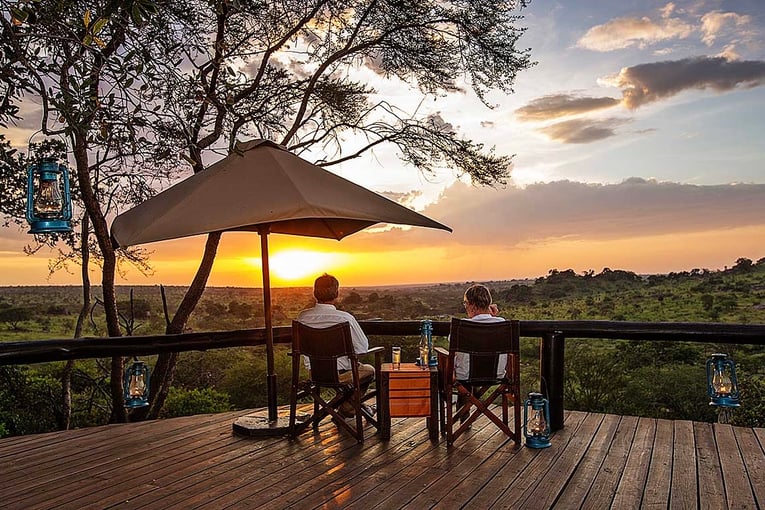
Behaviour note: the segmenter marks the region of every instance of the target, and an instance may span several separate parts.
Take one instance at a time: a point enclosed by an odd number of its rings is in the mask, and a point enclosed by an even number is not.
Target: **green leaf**
[[[91,32],[94,36],[101,32],[104,27],[108,21],[108,19],[106,18],[99,18],[94,24],[92,28]]]
[[[12,23],[17,26],[22,24],[26,22],[29,16],[27,12],[17,7],[11,7],[12,19]]]
[[[134,24],[138,26],[140,26],[142,22],[142,14],[137,2],[133,4],[131,11],[131,18]]]

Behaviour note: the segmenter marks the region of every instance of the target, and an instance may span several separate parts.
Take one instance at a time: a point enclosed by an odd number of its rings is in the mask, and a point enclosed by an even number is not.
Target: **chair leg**
[[[447,445],[450,446],[453,444],[453,417],[453,405],[451,401],[452,395],[453,390],[451,385],[447,385],[445,392],[446,398],[449,400],[446,404],[446,421],[445,428],[447,441]]]
[[[519,393],[515,393],[513,396],[514,420],[515,431],[515,442],[520,446],[521,440],[521,406]]]
[[[318,402],[315,397],[314,399],[313,420],[313,426],[314,430],[318,430],[319,419],[317,419],[321,410]]]
[[[289,424],[288,428],[289,434],[292,438],[296,437],[295,423],[296,419],[297,395],[297,388],[293,381],[290,398],[290,407]]]
[[[451,396],[447,396],[444,392],[439,392],[439,416],[441,435],[445,434],[446,430],[446,406],[451,404]],[[447,398],[449,399],[447,405]]]

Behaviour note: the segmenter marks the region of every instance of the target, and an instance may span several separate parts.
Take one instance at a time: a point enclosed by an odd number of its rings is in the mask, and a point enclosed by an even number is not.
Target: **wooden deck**
[[[362,446],[325,421],[317,434],[308,431],[297,440],[241,437],[232,433],[232,422],[246,411],[128,424],[113,425],[0,440],[0,509],[139,509],[356,508],[360,509],[423,508],[587,508],[591,509],[670,508],[765,508],[765,430],[722,425],[575,412],[566,412],[565,428],[554,435],[552,448],[541,450],[519,448],[502,437],[483,418],[449,449],[443,441],[431,443],[422,418],[393,419],[391,440],[383,442],[373,428]]]

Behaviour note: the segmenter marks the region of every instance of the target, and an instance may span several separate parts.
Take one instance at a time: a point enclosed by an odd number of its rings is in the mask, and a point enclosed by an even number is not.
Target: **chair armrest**
[[[381,346],[371,347],[366,353],[362,353],[358,355],[361,355],[383,353],[385,350],[385,348]]]
[[[449,351],[446,349],[441,347],[435,346],[434,349],[436,351],[438,360],[438,380],[439,390],[443,395],[447,382],[453,381],[454,371],[451,365],[451,357]]]
[[[358,354],[359,357],[374,354],[375,358],[374,359],[374,366],[377,373],[379,373],[383,361],[383,357],[385,352],[385,348],[381,346],[377,346],[369,349],[366,353],[362,353]]]

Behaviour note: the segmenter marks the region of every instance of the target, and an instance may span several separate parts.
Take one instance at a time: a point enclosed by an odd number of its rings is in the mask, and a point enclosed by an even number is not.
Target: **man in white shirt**
[[[315,307],[301,311],[295,320],[311,327],[322,328],[345,322],[349,322],[354,351],[358,354],[365,354],[369,348],[368,339],[353,315],[345,311],[337,310],[335,305],[339,292],[339,281],[334,277],[326,273],[315,280],[313,293],[316,300]],[[358,371],[362,394],[366,393],[369,384],[374,380],[375,370],[373,366],[368,364],[358,363]],[[338,359],[337,365],[340,382],[351,382],[352,378],[350,360],[346,357]],[[347,402],[340,407],[341,414],[346,417],[352,417],[356,415],[351,403]],[[307,368],[310,369],[308,359],[304,357],[304,362]]]

